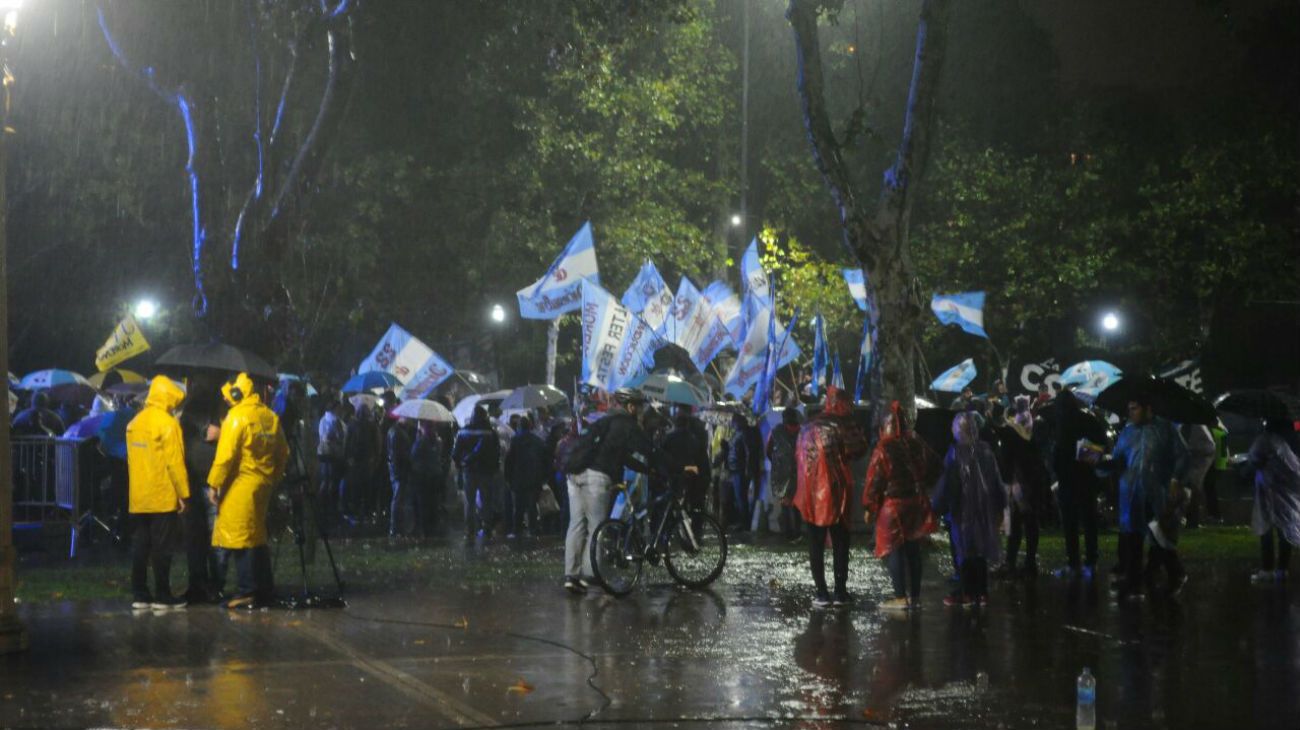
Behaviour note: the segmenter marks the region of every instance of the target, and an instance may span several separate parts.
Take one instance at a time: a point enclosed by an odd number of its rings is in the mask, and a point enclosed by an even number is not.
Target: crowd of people
[[[1011,398],[1000,382],[983,398],[966,389],[953,403],[943,438],[920,432],[897,402],[879,419],[877,435],[844,392],[832,387],[819,402],[790,403],[757,420],[740,407],[703,409],[653,403],[631,388],[591,399],[580,412],[565,406],[504,414],[493,404],[477,406],[465,425],[392,417],[395,395],[349,397],[328,390],[309,399],[301,380],[259,389],[245,374],[223,382],[192,378],[187,389],[160,375],[139,398],[120,394],[108,409],[96,399],[98,462],[89,472],[106,486],[97,500],[122,538],[131,542],[133,606],[158,608],[218,600],[233,608],[266,605],[273,597],[267,512],[278,484],[296,486],[321,532],[384,533],[394,540],[444,536],[454,530],[453,508],[461,512],[467,541],[564,535],[563,586],[583,594],[593,581],[587,540],[597,525],[617,510],[612,484],[638,484],[642,495],[676,489],[693,508],[711,511],[734,534],[763,531],[807,544],[817,607],[848,605],[851,527],[857,498],[893,585],[884,609],[919,608],[924,546],[935,532],[946,534],[955,575],[948,606],[987,604],[990,578],[1037,576],[1040,525],[1054,513],[1064,533],[1066,561],[1054,574],[1091,582],[1098,572],[1099,503],[1112,506],[1120,541],[1110,579],[1121,600],[1137,600],[1156,588],[1176,596],[1189,579],[1177,550],[1180,530],[1220,516],[1214,480],[1227,466],[1222,428],[1171,423],[1140,398],[1129,404],[1127,423],[1119,433],[1068,389]],[[1251,527],[1260,538],[1261,565],[1252,578],[1259,583],[1285,580],[1292,547],[1300,544],[1300,464],[1293,424],[1272,418],[1246,456],[1256,489]],[[56,412],[46,393],[34,393],[12,419],[15,435],[55,436],[84,415],[65,403]],[[189,590],[175,597],[169,581],[171,554],[185,552]],[[228,563],[236,564],[236,586],[227,592]],[[826,583],[825,551],[831,548],[832,582]]]

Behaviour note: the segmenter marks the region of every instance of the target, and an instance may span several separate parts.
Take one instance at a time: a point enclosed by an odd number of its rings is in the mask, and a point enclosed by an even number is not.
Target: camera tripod
[[[285,609],[333,608],[343,608],[347,605],[343,597],[344,588],[329,540],[328,527],[321,518],[320,507],[313,492],[311,479],[303,459],[297,433],[288,438],[290,455],[286,476],[280,487],[285,492],[279,497],[287,497],[290,503],[290,520],[284,527],[284,531],[292,535],[297,548],[303,590],[282,600],[281,604]],[[330,598],[310,591],[307,565],[308,519],[312,520],[316,534],[321,540],[327,555],[336,587],[336,595]],[[279,541],[283,536],[283,531],[277,541],[277,555],[279,550]]]

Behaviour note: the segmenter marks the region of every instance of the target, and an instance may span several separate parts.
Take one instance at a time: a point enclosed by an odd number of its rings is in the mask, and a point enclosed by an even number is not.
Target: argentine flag
[[[946,371],[933,381],[930,389],[941,392],[959,392],[975,379],[977,372],[973,359],[967,359]]]
[[[731,345],[739,349],[742,343],[742,307],[740,297],[724,282],[716,279],[705,288],[704,295],[713,307],[715,314],[727,331]]]
[[[664,344],[646,322],[621,304],[613,295],[591,281],[580,281],[582,340],[582,382],[608,391],[612,391],[649,371],[653,364],[653,352]]]
[[[1061,384],[1066,385],[1074,385],[1076,394],[1082,396],[1089,401],[1093,400],[1105,389],[1122,378],[1122,370],[1107,362],[1099,360],[1092,360],[1074,364],[1065,370],[1061,375]]]
[[[653,263],[647,260],[643,265],[637,277],[623,295],[621,301],[624,306],[634,313],[638,314],[653,328],[659,330],[665,320],[673,302],[673,294]]]
[[[599,284],[599,276],[591,226],[588,221],[580,228],[542,278],[533,284],[518,291],[517,295],[521,317],[532,319],[554,319],[564,313],[578,310],[581,306],[582,293],[580,284],[584,279]]]
[[[986,338],[988,337],[984,329],[983,311],[985,298],[985,292],[968,292],[947,295],[936,294],[932,297],[931,308],[940,322],[946,325],[954,324],[970,334]]]
[[[816,398],[820,393],[820,389],[824,386],[826,379],[826,372],[828,364],[828,349],[825,339],[823,317],[819,312],[814,319],[814,347],[812,367],[812,376],[810,384],[810,394]]]
[[[390,373],[403,384],[398,394],[405,398],[423,398],[456,371],[449,363],[421,341],[396,323],[393,323],[370,354],[358,367],[358,372],[380,371]]]
[[[869,317],[864,322],[862,338],[860,345],[858,369],[855,378],[854,402],[862,401],[862,391],[866,375],[871,365],[872,349],[872,341]]]
[[[862,269],[848,268],[844,268],[842,272],[851,296],[860,310],[866,312],[868,309],[866,290],[866,280],[865,275]]]
[[[760,263],[757,240],[755,237],[749,245],[742,258],[740,266],[742,280],[745,292],[752,295],[768,306],[772,306],[772,294],[768,278]]]

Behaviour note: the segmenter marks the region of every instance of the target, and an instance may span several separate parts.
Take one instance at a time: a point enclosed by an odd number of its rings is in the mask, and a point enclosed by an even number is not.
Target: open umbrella
[[[1216,410],[1223,412],[1259,419],[1277,418],[1300,421],[1300,398],[1283,393],[1261,389],[1242,389],[1227,392],[1217,397],[1213,403]]]
[[[1189,423],[1212,425],[1218,420],[1214,407],[1209,400],[1185,388],[1174,381],[1151,375],[1125,376],[1101,391],[1094,401],[1096,405],[1118,415],[1126,414],[1128,403],[1136,398],[1144,398],[1150,401],[1157,415],[1179,423]]]
[[[454,423],[455,419],[451,411],[438,402],[424,399],[414,399],[402,403],[392,410],[390,415],[394,417],[441,423]]]
[[[282,383],[285,382],[300,382],[304,383],[306,395],[311,398],[319,395],[319,391],[309,382],[301,376],[289,373],[277,373],[278,380]]]
[[[348,399],[354,408],[359,410],[369,408],[373,408],[377,406],[379,402],[378,396],[369,393],[353,394]]]
[[[203,368],[233,373],[244,372],[252,378],[275,383],[277,379],[276,369],[259,356],[242,349],[219,343],[181,345],[174,347],[157,359],[156,364],[161,367],[169,366],[176,369]]]
[[[502,410],[524,410],[546,408],[563,404],[568,402],[568,397],[564,392],[553,386],[547,385],[525,385],[515,389],[503,400],[500,406]]]
[[[402,384],[398,378],[390,373],[383,371],[367,371],[353,376],[342,386],[341,391],[345,393],[357,393],[400,388]]]
[[[60,402],[88,403],[94,398],[95,389],[86,378],[72,371],[59,369],[48,369],[32,372],[23,377],[20,383],[21,388],[29,391],[44,390],[48,392],[51,399]]]
[[[503,402],[505,398],[509,396],[511,391],[502,390],[484,394],[476,394],[465,397],[453,407],[453,415],[458,423],[463,427],[467,425],[472,417],[475,407],[481,403],[487,404],[495,402]]]
[[[85,440],[97,437],[103,422],[111,413],[101,413],[83,418],[72,425],[62,434],[62,438],[66,439]]]
[[[145,377],[131,370],[113,368],[103,372],[96,373],[88,377],[87,381],[98,390],[103,390],[108,387],[123,383],[143,383],[147,382]]]
[[[712,401],[707,391],[702,390],[680,376],[670,373],[657,373],[648,376],[636,387],[649,398],[663,402],[697,407]]]

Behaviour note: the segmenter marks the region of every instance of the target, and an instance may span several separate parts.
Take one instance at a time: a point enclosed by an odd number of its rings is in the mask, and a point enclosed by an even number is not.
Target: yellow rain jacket
[[[184,457],[184,445],[180,423],[171,413],[184,400],[184,391],[166,376],[158,376],[153,379],[143,410],[127,424],[126,434],[129,481],[129,512],[134,514],[176,513],[179,501],[190,495]]]
[[[230,549],[245,549],[267,544],[266,515],[274,487],[282,478],[288,456],[288,446],[276,414],[262,403],[247,375],[240,373],[233,386],[241,391],[242,397],[231,409],[222,425],[214,462],[206,482],[219,494],[219,508],[213,531],[212,546]],[[230,400],[231,388],[226,386],[222,392]]]

